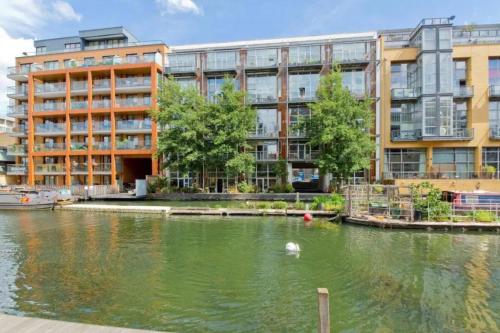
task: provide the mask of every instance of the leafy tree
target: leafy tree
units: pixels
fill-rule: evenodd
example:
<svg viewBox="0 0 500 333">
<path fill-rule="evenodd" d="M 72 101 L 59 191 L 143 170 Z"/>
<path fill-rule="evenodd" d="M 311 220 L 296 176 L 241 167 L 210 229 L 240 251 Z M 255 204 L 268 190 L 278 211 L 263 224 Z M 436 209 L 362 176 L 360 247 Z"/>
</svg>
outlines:
<svg viewBox="0 0 500 333">
<path fill-rule="evenodd" d="M 157 154 L 163 157 L 163 163 L 167 166 L 177 170 L 182 173 L 186 173 L 190 171 L 198 172 L 202 174 L 206 163 L 205 159 L 207 148 L 206 140 L 209 134 L 206 122 L 208 113 L 208 106 L 204 97 L 200 95 L 194 87 L 183 89 L 173 78 L 167 78 L 160 86 L 158 94 L 158 110 L 151 111 L 152 116 L 157 122 L 162 131 L 159 133 Z"/>
<path fill-rule="evenodd" d="M 247 142 L 248 134 L 253 130 L 256 120 L 256 113 L 254 109 L 244 103 L 245 97 L 245 92 L 238 91 L 235 87 L 232 78 L 226 77 L 221 87 L 221 91 L 216 97 L 216 102 L 210 104 L 208 110 L 207 120 L 210 144 L 207 153 L 207 159 L 209 167 L 225 170 L 232 176 L 241 176 L 245 181 L 248 174 L 250 174 L 255 163 L 254 156 L 246 151 L 250 148 Z"/>
<path fill-rule="evenodd" d="M 328 74 L 322 77 L 317 92 L 317 102 L 309 104 L 311 111 L 311 119 L 307 122 L 306 127 L 311 146 L 319 148 L 319 157 L 318 162 L 320 171 L 324 174 L 331 173 L 335 177 L 337 190 L 339 190 L 341 183 L 349 177 L 352 173 L 370 167 L 370 158 L 374 150 L 374 143 L 370 136 L 370 129 L 373 123 L 373 114 L 371 110 L 371 101 L 367 98 L 359 100 L 352 95 L 348 89 L 342 85 L 342 75 L 338 66 L 334 66 L 333 70 Z"/>
</svg>

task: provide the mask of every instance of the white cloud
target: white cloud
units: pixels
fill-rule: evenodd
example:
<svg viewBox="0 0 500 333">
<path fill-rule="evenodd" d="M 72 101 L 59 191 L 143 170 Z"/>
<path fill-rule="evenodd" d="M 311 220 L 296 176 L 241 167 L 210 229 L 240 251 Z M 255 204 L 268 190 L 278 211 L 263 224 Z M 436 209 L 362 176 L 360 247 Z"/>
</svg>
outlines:
<svg viewBox="0 0 500 333">
<path fill-rule="evenodd" d="M 3 114 L 7 111 L 8 99 L 6 95 L 7 87 L 14 85 L 14 82 L 6 77 L 8 67 L 15 65 L 15 57 L 20 55 L 24 52 L 30 52 L 34 51 L 33 43 L 33 39 L 18 38 L 14 38 L 9 35 L 6 30 L 0 27 L 0 45 L 2 45 L 2 52 L 0 52 L 0 114 Z"/>
<path fill-rule="evenodd" d="M 192 0 L 156 0 L 157 4 L 161 10 L 161 15 L 169 14 L 173 14 L 179 12 L 189 13 L 193 13 L 198 15 L 202 14 L 201 8 Z"/>
<path fill-rule="evenodd" d="M 62 0 L 0 0 L 0 26 L 4 28 L 9 34 L 25 36 L 34 36 L 38 30 L 55 21 L 80 21 L 82 16 L 76 12 L 70 4 Z"/>
</svg>

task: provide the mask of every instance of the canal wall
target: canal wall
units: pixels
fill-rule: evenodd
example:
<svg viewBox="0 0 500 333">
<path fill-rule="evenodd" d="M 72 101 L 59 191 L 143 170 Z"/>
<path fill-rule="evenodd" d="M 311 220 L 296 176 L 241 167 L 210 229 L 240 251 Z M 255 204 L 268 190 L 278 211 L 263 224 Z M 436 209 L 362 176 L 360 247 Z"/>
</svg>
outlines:
<svg viewBox="0 0 500 333">
<path fill-rule="evenodd" d="M 148 198 L 156 200 L 175 201 L 243 201 L 280 201 L 295 202 L 297 198 L 301 201 L 309 202 L 318 196 L 327 196 L 331 194 L 327 193 L 236 193 L 232 194 L 228 193 L 165 193 L 167 194 L 159 193 L 148 194 Z"/>
</svg>

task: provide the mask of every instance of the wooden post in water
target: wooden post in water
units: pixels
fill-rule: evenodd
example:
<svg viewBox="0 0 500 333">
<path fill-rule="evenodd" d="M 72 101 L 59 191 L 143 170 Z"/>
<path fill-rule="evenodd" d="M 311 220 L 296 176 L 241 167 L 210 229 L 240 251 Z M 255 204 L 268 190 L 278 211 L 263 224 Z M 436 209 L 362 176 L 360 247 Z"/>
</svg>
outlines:
<svg viewBox="0 0 500 333">
<path fill-rule="evenodd" d="M 318 325 L 318 333 L 330 333 L 330 329 L 329 306 L 329 296 L 328 289 L 324 288 L 317 288 L 318 298 L 318 310 L 319 318 Z"/>
</svg>

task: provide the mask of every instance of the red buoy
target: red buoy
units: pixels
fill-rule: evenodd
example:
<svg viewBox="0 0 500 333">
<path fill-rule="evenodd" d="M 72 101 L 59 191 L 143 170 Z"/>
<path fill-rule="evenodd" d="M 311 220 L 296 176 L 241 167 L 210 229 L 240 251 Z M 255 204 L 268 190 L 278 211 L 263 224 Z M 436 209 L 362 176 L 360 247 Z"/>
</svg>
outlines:
<svg viewBox="0 0 500 333">
<path fill-rule="evenodd" d="M 303 218 L 304 222 L 312 222 L 313 218 L 311 214 L 307 213 L 305 214 L 304 214 Z"/>
</svg>

